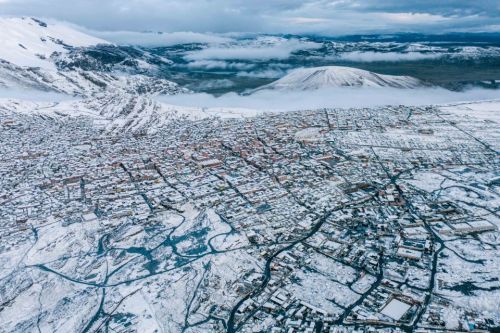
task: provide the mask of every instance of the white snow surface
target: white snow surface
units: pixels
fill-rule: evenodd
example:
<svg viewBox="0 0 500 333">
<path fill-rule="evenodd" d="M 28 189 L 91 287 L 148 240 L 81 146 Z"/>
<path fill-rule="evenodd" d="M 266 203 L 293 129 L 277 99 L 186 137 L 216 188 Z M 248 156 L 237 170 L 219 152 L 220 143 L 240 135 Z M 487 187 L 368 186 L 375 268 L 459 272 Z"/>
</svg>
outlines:
<svg viewBox="0 0 500 333">
<path fill-rule="evenodd" d="M 488 101 L 466 102 L 462 103 L 453 105 L 445 105 L 439 108 L 444 112 L 448 112 L 454 115 L 464 116 L 471 118 L 475 118 L 482 121 L 496 122 L 500 122 L 500 113 L 497 111 L 500 110 L 500 100 L 492 100 Z"/>
<path fill-rule="evenodd" d="M 0 58 L 16 65 L 26 67 L 39 67 L 47 69 L 55 69 L 55 65 L 49 59 L 54 52 L 65 52 L 67 46 L 74 47 L 83 47 L 100 44 L 109 44 L 107 41 L 94 37 L 88 35 L 63 24 L 55 23 L 47 23 L 31 18 L 26 17 L 16 18 L 5 18 L 0 18 Z"/>
<path fill-rule="evenodd" d="M 314 90 L 331 87 L 383 87 L 406 88 L 412 88 L 421 87 L 426 85 L 418 79 L 408 76 L 402 76 L 384 75 L 375 73 L 360 69 L 340 66 L 323 66 L 325 67 L 302 68 L 294 70 L 282 78 L 256 90 L 268 89 L 291 90 Z"/>
<path fill-rule="evenodd" d="M 400 301 L 396 299 L 392 299 L 389 304 L 385 306 L 381 313 L 395 320 L 399 320 L 408 310 L 411 306 L 407 304 Z"/>
</svg>

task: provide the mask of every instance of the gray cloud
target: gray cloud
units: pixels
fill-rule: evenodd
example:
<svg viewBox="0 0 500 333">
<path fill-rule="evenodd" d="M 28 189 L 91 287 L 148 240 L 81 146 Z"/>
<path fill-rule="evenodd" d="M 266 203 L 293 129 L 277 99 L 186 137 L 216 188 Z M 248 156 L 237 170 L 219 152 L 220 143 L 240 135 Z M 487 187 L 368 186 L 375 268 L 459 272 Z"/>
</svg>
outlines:
<svg viewBox="0 0 500 333">
<path fill-rule="evenodd" d="M 355 8 L 362 11 L 393 12 L 408 12 L 427 13 L 446 16 L 469 16 L 473 15 L 492 16 L 498 16 L 500 9 L 500 3 L 496 0 L 481 0 L 477 1 L 463 0 L 415 0 L 411 1 L 391 0 L 353 0 L 342 2 L 346 7 Z"/>
<path fill-rule="evenodd" d="M 496 0 L 406 0 L 211 0 L 72 0 L 0 0 L 0 15 L 26 15 L 52 18 L 71 22 L 95 30 L 115 31 L 120 30 L 140 31 L 149 30 L 171 32 L 178 31 L 211 32 L 221 33 L 229 32 L 304 33 L 342 34 L 376 32 L 413 31 L 418 32 L 475 31 L 500 31 L 498 23 L 500 16 L 500 2 Z"/>
<path fill-rule="evenodd" d="M 364 52 L 360 51 L 353 51 L 340 54 L 339 58 L 346 61 L 363 62 L 385 62 L 408 61 L 416 61 L 426 59 L 434 59 L 438 58 L 442 56 L 442 54 L 436 53 L 429 53 L 409 52 L 405 53 L 397 52 L 378 52 L 368 51 Z"/>
<path fill-rule="evenodd" d="M 239 95 L 235 93 L 228 93 L 219 97 L 204 93 L 163 96 L 156 97 L 160 101 L 167 104 L 188 107 L 211 108 L 238 108 L 259 110 L 288 111 L 314 109 L 327 107 L 331 108 L 338 107 L 374 107 L 388 105 L 419 105 L 442 104 L 483 100 L 492 100 L 498 98 L 498 92 L 486 89 L 472 89 L 461 92 L 455 92 L 440 88 L 399 89 L 395 88 L 379 87 L 344 87 L 340 88 L 327 88 L 310 91 L 295 91 L 291 92 L 270 90 L 260 91 L 251 95 Z"/>
<path fill-rule="evenodd" d="M 210 69 L 222 69 L 243 70 L 247 70 L 253 68 L 255 65 L 246 63 L 238 62 L 231 62 L 216 60 L 197 60 L 190 62 L 187 66 L 188 68 L 212 70 Z"/>
<path fill-rule="evenodd" d="M 209 34 L 193 32 L 177 32 L 165 33 L 122 31 L 88 31 L 90 34 L 116 44 L 125 45 L 123 44 L 137 45 L 153 47 L 158 46 L 169 46 L 182 44 L 199 43 L 214 44 L 227 43 L 231 41 L 230 38 Z"/>
<path fill-rule="evenodd" d="M 199 51 L 195 51 L 191 52 L 184 57 L 188 60 L 192 60 L 196 61 L 205 60 L 259 60 L 286 59 L 294 52 L 300 50 L 304 50 L 320 48 L 322 44 L 296 39 L 295 38 L 289 39 L 266 37 L 261 37 L 246 43 L 242 42 L 233 45 L 229 44 L 209 47 Z"/>
</svg>

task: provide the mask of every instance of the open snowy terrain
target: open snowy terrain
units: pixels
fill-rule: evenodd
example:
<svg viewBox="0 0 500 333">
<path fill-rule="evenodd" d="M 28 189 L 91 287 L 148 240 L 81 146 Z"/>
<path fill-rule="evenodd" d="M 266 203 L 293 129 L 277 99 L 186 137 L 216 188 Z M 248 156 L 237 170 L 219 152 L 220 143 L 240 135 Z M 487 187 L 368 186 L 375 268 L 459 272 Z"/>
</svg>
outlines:
<svg viewBox="0 0 500 333">
<path fill-rule="evenodd" d="M 45 69 L 54 70 L 56 65 L 49 58 L 55 53 L 64 53 L 68 51 L 68 47 L 86 47 L 99 44 L 105 44 L 109 42 L 90 36 L 62 24 L 48 24 L 40 20 L 24 17 L 22 18 L 2 18 L 0 21 L 0 38 L 2 45 L 0 52 L 0 58 L 15 65 L 25 67 L 40 67 Z"/>
</svg>

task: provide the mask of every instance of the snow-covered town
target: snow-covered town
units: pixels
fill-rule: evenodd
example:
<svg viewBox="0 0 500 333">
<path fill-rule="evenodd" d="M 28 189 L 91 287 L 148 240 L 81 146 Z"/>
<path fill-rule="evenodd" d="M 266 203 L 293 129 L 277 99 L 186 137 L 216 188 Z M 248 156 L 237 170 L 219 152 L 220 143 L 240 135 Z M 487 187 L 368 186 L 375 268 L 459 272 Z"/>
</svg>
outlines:
<svg viewBox="0 0 500 333">
<path fill-rule="evenodd" d="M 299 1 L 167 0 L 160 1 L 0 0 L 0 333 L 404 333 L 500 332 L 500 55 L 499 6 L 490 1 L 303 0 Z"/>
<path fill-rule="evenodd" d="M 499 136 L 498 101 L 434 107 L 399 106 L 357 109 L 322 109 L 309 111 L 268 113 L 237 119 L 212 116 L 201 119 L 178 118 L 158 125 L 154 131 L 113 131 L 87 115 L 53 117 L 12 111 L 4 105 L 0 113 L 0 268 L 0 332 L 303 332 L 486 332 L 500 325 L 499 190 Z"/>
</svg>

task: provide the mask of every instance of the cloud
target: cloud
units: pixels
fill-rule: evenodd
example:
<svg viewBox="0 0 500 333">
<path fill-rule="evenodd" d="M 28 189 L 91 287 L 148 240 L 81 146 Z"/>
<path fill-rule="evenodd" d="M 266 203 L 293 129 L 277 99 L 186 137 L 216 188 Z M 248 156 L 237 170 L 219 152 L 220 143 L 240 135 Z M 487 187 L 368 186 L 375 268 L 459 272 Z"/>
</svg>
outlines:
<svg viewBox="0 0 500 333">
<path fill-rule="evenodd" d="M 291 24 L 310 24 L 327 23 L 331 23 L 331 20 L 326 18 L 305 17 L 304 17 L 293 17 L 288 19 Z"/>
<path fill-rule="evenodd" d="M 235 86 L 234 82 L 228 79 L 221 79 L 219 80 L 206 80 L 198 81 L 190 85 L 189 88 L 196 90 L 207 90 L 222 89 L 226 89 L 231 88 Z"/>
<path fill-rule="evenodd" d="M 88 30 L 89 34 L 119 45 L 134 45 L 151 47 L 162 46 L 170 46 L 184 44 L 218 44 L 231 42 L 233 39 L 213 34 L 190 32 L 181 32 L 165 33 L 122 31 L 92 31 Z"/>
<path fill-rule="evenodd" d="M 246 63 L 238 62 L 232 62 L 217 60 L 197 60 L 188 63 L 186 67 L 193 69 L 205 69 L 209 70 L 214 69 L 220 69 L 241 70 L 248 70 L 254 67 L 256 65 Z"/>
<path fill-rule="evenodd" d="M 225 33 L 230 32 L 287 33 L 316 33 L 332 35 L 406 31 L 439 33 L 456 30 L 467 31 L 498 31 L 498 23 L 500 15 L 500 5 L 498 0 L 443 0 L 439 1 L 433 0 L 404 1 L 400 0 L 212 0 L 105 0 L 0 0 L 0 10 L 3 15 L 23 15 L 54 18 L 59 20 L 72 22 L 93 30 L 108 31 L 163 31 L 167 32 L 184 31 Z"/>
<path fill-rule="evenodd" d="M 279 68 L 266 68 L 268 69 L 264 69 L 253 71 L 246 71 L 238 72 L 236 75 L 240 77 L 244 77 L 263 78 L 280 78 L 287 74 L 287 71 L 283 69 Z"/>
<path fill-rule="evenodd" d="M 421 14 L 428 14 L 449 17 L 454 17 L 475 15 L 494 16 L 498 15 L 500 8 L 497 0 L 482 0 L 478 1 L 462 0 L 444 0 L 440 1 L 432 0 L 405 1 L 397 0 L 348 0 L 341 3 L 344 8 L 351 8 L 361 12 L 379 12 L 398 13 Z"/>
<path fill-rule="evenodd" d="M 442 54 L 434 53 L 430 53 L 410 52 L 406 53 L 390 52 L 356 51 L 339 54 L 339 59 L 346 61 L 359 62 L 386 62 L 409 61 L 415 61 L 429 59 L 435 59 L 439 58 L 443 56 Z"/>
<path fill-rule="evenodd" d="M 427 13 L 408 13 L 402 12 L 404 13 L 380 13 L 376 15 L 389 21 L 406 24 L 426 24 L 447 21 L 451 19 L 451 18 L 440 15 L 431 14 Z"/>
<path fill-rule="evenodd" d="M 177 65 L 180 67 L 186 67 L 189 69 L 198 70 L 217 71 L 217 70 L 234 72 L 237 77 L 270 78 L 279 78 L 285 75 L 293 66 L 290 64 L 285 63 L 263 62 L 258 62 L 263 59 L 250 59 L 255 61 L 249 62 L 248 59 L 242 59 L 247 62 L 239 61 L 213 60 L 198 60 L 192 61 L 187 64 Z"/>
<path fill-rule="evenodd" d="M 212 46 L 201 50 L 188 53 L 185 57 L 186 60 L 194 61 L 207 60 L 260 60 L 285 59 L 289 58 L 292 53 L 301 50 L 320 48 L 323 44 L 293 38 L 289 39 L 270 37 L 259 37 L 246 43 L 242 42 L 217 46 Z"/>
<path fill-rule="evenodd" d="M 271 78 L 275 79 L 280 78 L 286 75 L 293 67 L 291 64 L 283 63 L 267 63 L 265 67 L 256 69 L 252 71 L 241 71 L 236 74 L 237 76 L 242 77 L 265 78 Z"/>
<path fill-rule="evenodd" d="M 10 88 L 6 88 L 0 87 L 0 99 L 17 99 L 35 102 L 60 102 L 65 101 L 76 100 L 79 98 L 72 96 L 55 92 L 48 92 L 37 90 L 32 89 Z"/>
<path fill-rule="evenodd" d="M 455 92 L 440 88 L 401 89 L 391 88 L 354 88 L 344 87 L 301 92 L 263 91 L 250 95 L 239 95 L 235 93 L 230 93 L 217 97 L 204 93 L 158 97 L 159 101 L 172 105 L 206 108 L 241 108 L 268 111 L 290 111 L 322 108 L 327 107 L 331 108 L 338 107 L 372 107 L 388 105 L 420 105 L 441 104 L 470 101 L 498 99 L 498 90 L 480 89 L 473 89 L 462 92 Z"/>
</svg>

